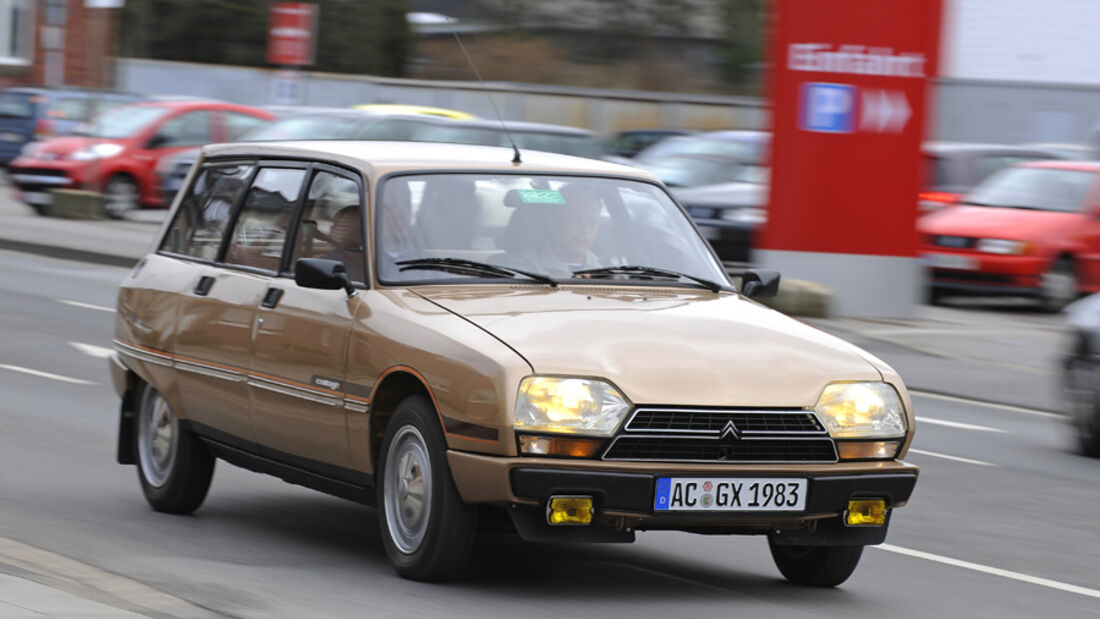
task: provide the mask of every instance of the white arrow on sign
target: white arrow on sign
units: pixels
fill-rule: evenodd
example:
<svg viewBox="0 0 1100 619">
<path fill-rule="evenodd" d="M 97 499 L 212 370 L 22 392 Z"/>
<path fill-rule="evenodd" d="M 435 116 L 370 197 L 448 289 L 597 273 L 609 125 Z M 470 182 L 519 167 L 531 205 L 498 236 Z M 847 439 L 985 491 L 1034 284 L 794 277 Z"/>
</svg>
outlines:
<svg viewBox="0 0 1100 619">
<path fill-rule="evenodd" d="M 861 97 L 860 131 L 871 131 L 879 133 L 899 133 L 903 131 L 912 112 L 904 92 L 896 90 L 889 90 L 869 88 L 862 88 Z"/>
</svg>

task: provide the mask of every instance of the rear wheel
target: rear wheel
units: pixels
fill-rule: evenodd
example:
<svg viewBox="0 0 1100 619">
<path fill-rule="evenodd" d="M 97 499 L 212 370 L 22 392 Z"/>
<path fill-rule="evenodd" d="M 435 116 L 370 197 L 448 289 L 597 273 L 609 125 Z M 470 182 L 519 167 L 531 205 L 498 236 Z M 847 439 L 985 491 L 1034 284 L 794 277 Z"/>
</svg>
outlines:
<svg viewBox="0 0 1100 619">
<path fill-rule="evenodd" d="M 446 443 L 433 405 L 423 396 L 410 396 L 399 404 L 388 425 L 377 472 L 379 519 L 383 543 L 390 562 L 401 576 L 415 580 L 436 581 L 455 577 L 464 566 L 474 538 L 477 516 L 476 508 L 463 502 L 453 481 L 446 458 Z"/>
<path fill-rule="evenodd" d="M 138 186 L 133 179 L 125 175 L 118 174 L 110 178 L 104 190 L 105 198 L 105 209 L 108 216 L 113 219 L 121 219 L 126 214 L 138 209 L 140 205 L 140 199 Z"/>
<path fill-rule="evenodd" d="M 1071 375 L 1067 387 L 1073 424 L 1082 452 L 1090 457 L 1100 457 L 1100 395 L 1096 382 L 1100 375 L 1100 371 L 1087 355 L 1087 351 L 1082 351 L 1069 362 L 1067 370 Z"/>
<path fill-rule="evenodd" d="M 1046 273 L 1041 276 L 1040 289 L 1040 304 L 1045 311 L 1057 312 L 1076 299 L 1077 295 L 1077 280 L 1075 266 L 1072 260 L 1064 257 L 1057 260 Z"/>
<path fill-rule="evenodd" d="M 139 478 L 145 498 L 154 509 L 161 512 L 183 514 L 192 512 L 202 504 L 211 483 L 215 460 L 194 434 L 181 425 L 162 395 L 147 384 L 140 397 L 134 436 Z"/>
<path fill-rule="evenodd" d="M 854 571 L 861 557 L 863 546 L 798 546 L 778 545 L 769 538 L 769 546 L 775 564 L 784 577 L 795 584 L 820 587 L 833 587 L 845 582 Z"/>
</svg>

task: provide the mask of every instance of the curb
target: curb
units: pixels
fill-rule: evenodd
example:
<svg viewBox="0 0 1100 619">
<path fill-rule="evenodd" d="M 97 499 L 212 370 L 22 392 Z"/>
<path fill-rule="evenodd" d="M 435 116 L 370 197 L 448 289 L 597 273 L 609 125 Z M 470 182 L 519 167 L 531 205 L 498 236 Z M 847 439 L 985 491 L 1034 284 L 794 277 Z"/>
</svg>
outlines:
<svg viewBox="0 0 1100 619">
<path fill-rule="evenodd" d="M 141 259 L 78 249 L 60 247 L 53 245 L 0 238 L 0 249 L 9 250 L 45 256 L 54 258 L 109 266 L 129 268 L 133 267 Z"/>
</svg>

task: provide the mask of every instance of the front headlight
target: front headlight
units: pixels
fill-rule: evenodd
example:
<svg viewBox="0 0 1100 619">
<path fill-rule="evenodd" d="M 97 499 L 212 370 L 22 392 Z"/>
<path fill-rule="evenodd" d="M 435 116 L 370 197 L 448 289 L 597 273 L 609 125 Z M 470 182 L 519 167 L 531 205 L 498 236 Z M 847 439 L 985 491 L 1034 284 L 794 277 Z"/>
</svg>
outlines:
<svg viewBox="0 0 1100 619">
<path fill-rule="evenodd" d="M 111 157 L 115 156 L 123 151 L 123 145 L 112 143 L 101 143 L 74 151 L 67 157 L 71 160 L 78 161 L 87 161 Z"/>
<path fill-rule="evenodd" d="M 531 376 L 521 382 L 517 398 L 514 425 L 517 430 L 536 432 L 580 434 L 600 436 L 610 436 L 630 409 L 630 403 L 611 385 L 601 380 L 578 378 Z"/>
<path fill-rule="evenodd" d="M 722 220 L 739 223 L 752 224 L 764 224 L 767 220 L 767 213 L 765 209 L 754 207 L 744 207 L 740 208 L 733 208 L 723 210 L 720 216 Z"/>
<path fill-rule="evenodd" d="M 1030 247 L 1030 243 L 1021 241 L 1002 239 L 982 238 L 977 241 L 976 247 L 977 251 L 987 253 L 1009 255 L 1021 255 L 1027 253 Z"/>
<path fill-rule="evenodd" d="M 814 410 L 833 438 L 888 438 L 904 436 L 907 429 L 903 405 L 895 389 L 885 382 L 860 382 L 856 383 L 834 383 L 826 386 Z"/>
</svg>

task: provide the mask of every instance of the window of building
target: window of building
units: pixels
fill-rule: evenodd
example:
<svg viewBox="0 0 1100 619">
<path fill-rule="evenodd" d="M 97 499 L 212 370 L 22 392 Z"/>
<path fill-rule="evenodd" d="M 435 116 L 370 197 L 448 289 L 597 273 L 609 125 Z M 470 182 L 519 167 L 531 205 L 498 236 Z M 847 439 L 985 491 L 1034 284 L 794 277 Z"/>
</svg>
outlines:
<svg viewBox="0 0 1100 619">
<path fill-rule="evenodd" d="M 24 65 L 32 63 L 34 51 L 32 35 L 35 30 L 34 15 L 34 0 L 0 0 L 0 64 L 15 64 Z"/>
</svg>

